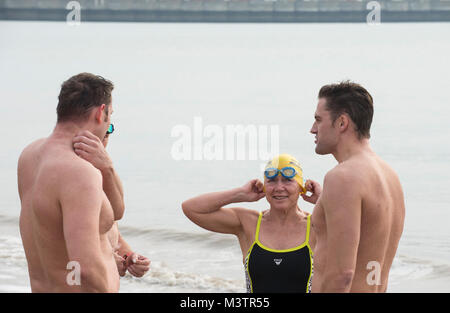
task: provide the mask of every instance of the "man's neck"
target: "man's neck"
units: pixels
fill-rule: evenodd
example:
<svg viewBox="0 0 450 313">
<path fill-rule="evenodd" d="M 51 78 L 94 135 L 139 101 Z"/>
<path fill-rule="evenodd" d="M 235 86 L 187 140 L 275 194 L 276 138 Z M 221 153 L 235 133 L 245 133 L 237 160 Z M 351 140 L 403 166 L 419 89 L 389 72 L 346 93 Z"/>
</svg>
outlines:
<svg viewBox="0 0 450 313">
<path fill-rule="evenodd" d="M 72 142 L 73 137 L 83 129 L 83 125 L 72 122 L 64 122 L 62 123 L 57 123 L 50 137 L 51 138 L 60 141 L 68 141 Z"/>
<path fill-rule="evenodd" d="M 347 140 L 342 140 L 337 146 L 336 150 L 332 153 L 335 159 L 340 163 L 344 162 L 354 156 L 362 153 L 373 152 L 368 139 L 366 138 L 359 140 L 356 138 L 347 138 Z"/>
</svg>

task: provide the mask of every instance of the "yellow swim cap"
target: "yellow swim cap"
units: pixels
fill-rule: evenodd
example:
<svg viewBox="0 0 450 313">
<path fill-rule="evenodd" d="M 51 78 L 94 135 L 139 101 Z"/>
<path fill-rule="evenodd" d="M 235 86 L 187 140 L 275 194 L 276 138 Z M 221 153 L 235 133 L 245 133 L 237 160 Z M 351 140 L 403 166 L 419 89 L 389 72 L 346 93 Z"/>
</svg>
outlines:
<svg viewBox="0 0 450 313">
<path fill-rule="evenodd" d="M 303 172 L 299 162 L 292 156 L 288 154 L 282 154 L 278 156 L 277 156 L 267 163 L 265 170 L 269 169 L 270 168 L 275 168 L 280 170 L 286 167 L 291 167 L 295 169 L 296 171 L 296 175 L 292 178 L 299 184 L 300 188 L 300 194 L 306 193 L 306 190 L 304 185 L 303 176 Z"/>
</svg>

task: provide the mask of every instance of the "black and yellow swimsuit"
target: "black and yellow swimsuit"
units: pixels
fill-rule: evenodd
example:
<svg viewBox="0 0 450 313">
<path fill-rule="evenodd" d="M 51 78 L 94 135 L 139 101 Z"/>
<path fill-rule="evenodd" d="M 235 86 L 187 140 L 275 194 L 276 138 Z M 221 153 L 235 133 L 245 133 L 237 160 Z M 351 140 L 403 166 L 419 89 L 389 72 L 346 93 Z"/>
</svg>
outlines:
<svg viewBox="0 0 450 313">
<path fill-rule="evenodd" d="M 309 244 L 310 226 L 310 215 L 307 216 L 307 227 L 305 241 L 300 245 L 293 248 L 282 250 L 277 250 L 266 247 L 259 241 L 259 233 L 262 216 L 262 211 L 258 219 L 254 242 L 248 251 L 245 260 L 245 268 L 247 287 L 247 292 L 252 293 L 309 293 L 311 289 L 311 281 L 313 273 L 313 253 Z"/>
</svg>

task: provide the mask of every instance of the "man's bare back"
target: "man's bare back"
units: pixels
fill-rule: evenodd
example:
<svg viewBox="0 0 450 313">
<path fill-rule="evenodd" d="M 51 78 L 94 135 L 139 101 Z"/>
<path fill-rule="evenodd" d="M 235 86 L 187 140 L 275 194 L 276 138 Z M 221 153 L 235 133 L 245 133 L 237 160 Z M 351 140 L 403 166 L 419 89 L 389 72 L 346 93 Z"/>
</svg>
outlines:
<svg viewBox="0 0 450 313">
<path fill-rule="evenodd" d="M 58 137 L 53 134 L 49 138 L 38 140 L 24 149 L 18 163 L 18 181 L 21 203 L 20 230 L 28 264 L 32 292 L 65 292 L 86 291 L 117 292 L 119 288 L 119 278 L 111 245 L 107 237 L 107 233 L 114 223 L 114 215 L 110 204 L 102 189 L 102 176 L 91 164 L 77 156 L 73 151 L 71 137 Z M 70 270 L 66 267 L 70 261 L 80 262 L 81 285 L 69 285 L 66 280 Z"/>
<path fill-rule="evenodd" d="M 393 261 L 403 229 L 405 209 L 402 189 L 397 175 L 386 163 L 373 153 L 361 153 L 339 164 L 326 175 L 323 196 L 328 188 L 336 188 L 335 184 L 340 182 L 345 184 L 344 188 L 349 188 L 361 200 L 360 213 L 360 230 L 355 269 L 350 292 L 385 292 L 387 287 L 389 271 Z M 314 269 L 315 273 L 312 285 L 313 292 L 325 288 L 322 284 L 325 270 L 327 245 L 327 226 L 322 196 L 316 204 L 312 218 L 312 224 L 318 240 L 315 249 Z M 345 206 L 338 210 L 346 211 Z M 344 211 L 338 214 L 345 215 Z M 378 276 L 378 263 L 380 271 Z"/>
</svg>

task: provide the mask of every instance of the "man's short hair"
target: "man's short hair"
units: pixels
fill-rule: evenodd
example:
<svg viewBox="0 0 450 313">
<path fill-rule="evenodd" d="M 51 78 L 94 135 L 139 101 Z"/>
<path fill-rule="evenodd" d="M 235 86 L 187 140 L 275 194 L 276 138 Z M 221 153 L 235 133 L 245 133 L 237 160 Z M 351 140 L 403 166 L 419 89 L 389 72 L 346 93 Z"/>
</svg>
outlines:
<svg viewBox="0 0 450 313">
<path fill-rule="evenodd" d="M 114 87 L 113 83 L 100 76 L 89 73 L 81 73 L 70 78 L 62 84 L 61 90 L 58 98 L 59 100 L 57 108 L 57 123 L 72 120 L 76 121 L 85 120 L 88 116 L 92 108 L 101 106 L 102 104 L 111 105 L 111 93 Z"/>
<path fill-rule="evenodd" d="M 344 81 L 337 84 L 324 85 L 319 92 L 319 98 L 326 98 L 326 108 L 330 113 L 334 124 L 337 118 L 344 113 L 348 114 L 355 125 L 357 134 L 359 139 L 366 138 L 370 138 L 370 129 L 373 117 L 373 98 L 365 88 L 358 84 L 350 81 Z"/>
</svg>

